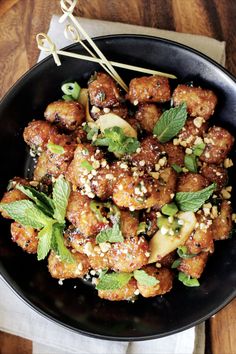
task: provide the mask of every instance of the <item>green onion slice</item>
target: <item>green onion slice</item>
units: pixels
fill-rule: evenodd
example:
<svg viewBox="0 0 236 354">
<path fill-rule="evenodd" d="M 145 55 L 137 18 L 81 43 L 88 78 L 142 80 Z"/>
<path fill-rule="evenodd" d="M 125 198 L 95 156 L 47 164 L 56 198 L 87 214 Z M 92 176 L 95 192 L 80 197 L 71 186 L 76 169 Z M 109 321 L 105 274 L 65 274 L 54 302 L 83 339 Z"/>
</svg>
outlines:
<svg viewBox="0 0 236 354">
<path fill-rule="evenodd" d="M 68 101 L 68 97 L 67 96 L 71 96 L 73 98 L 71 99 L 77 100 L 79 97 L 81 88 L 77 82 L 71 83 L 73 82 L 69 82 L 62 85 L 61 88 L 63 92 L 66 96 L 66 101 L 67 99 Z"/>
</svg>

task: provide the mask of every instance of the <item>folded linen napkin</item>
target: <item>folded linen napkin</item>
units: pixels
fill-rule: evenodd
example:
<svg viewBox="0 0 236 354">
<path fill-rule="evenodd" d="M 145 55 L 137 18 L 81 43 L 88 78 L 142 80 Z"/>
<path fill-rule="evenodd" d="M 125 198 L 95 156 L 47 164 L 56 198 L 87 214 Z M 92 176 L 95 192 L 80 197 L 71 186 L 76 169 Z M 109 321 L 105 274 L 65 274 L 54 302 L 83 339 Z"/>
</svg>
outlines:
<svg viewBox="0 0 236 354">
<path fill-rule="evenodd" d="M 91 354 L 95 353 L 108 354 L 180 354 L 203 354 L 205 345 L 205 328 L 204 323 L 198 326 L 174 335 L 159 339 L 150 341 L 126 343 L 127 342 L 111 342 L 103 340 L 98 340 L 80 335 L 58 325 L 46 319 L 34 311 L 15 295 L 9 287 L 0 278 L 0 330 L 24 337 L 33 341 L 33 354 Z M 220 42 L 214 39 L 201 36 L 173 32 L 150 28 L 119 23 L 94 20 L 80 18 L 80 22 L 91 37 L 99 36 L 107 34 L 143 34 L 170 39 L 194 48 L 207 55 L 222 65 L 225 65 L 225 42 Z M 48 35 L 55 41 L 58 49 L 72 43 L 63 37 L 64 25 L 58 23 L 58 17 L 53 15 L 50 25 Z M 47 55 L 41 52 L 39 61 Z"/>
</svg>

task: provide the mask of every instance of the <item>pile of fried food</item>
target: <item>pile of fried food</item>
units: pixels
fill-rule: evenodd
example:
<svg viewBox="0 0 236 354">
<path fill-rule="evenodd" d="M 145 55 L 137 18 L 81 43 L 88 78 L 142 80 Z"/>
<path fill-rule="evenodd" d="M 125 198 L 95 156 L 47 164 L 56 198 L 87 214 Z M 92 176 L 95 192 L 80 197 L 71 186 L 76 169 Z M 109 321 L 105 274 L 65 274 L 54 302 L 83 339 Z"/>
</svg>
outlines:
<svg viewBox="0 0 236 354">
<path fill-rule="evenodd" d="M 232 230 L 234 217 L 230 200 L 232 187 L 228 185 L 228 170 L 233 164 L 228 155 L 234 143 L 234 137 L 224 128 L 211 124 L 210 119 L 214 114 L 218 99 L 213 91 L 191 85 L 178 84 L 172 93 L 168 78 L 157 76 L 148 76 L 131 79 L 127 95 L 122 94 L 113 79 L 103 72 L 97 72 L 90 78 L 87 88 L 80 88 L 76 82 L 64 84 L 61 88 L 65 94 L 62 99 L 47 105 L 44 115 L 45 120 L 32 120 L 24 130 L 24 139 L 36 161 L 32 180 L 16 177 L 10 181 L 8 188 L 1 201 L 0 207 L 3 217 L 15 220 L 11 224 L 12 240 L 28 253 L 37 253 L 39 261 L 48 256 L 48 268 L 51 276 L 60 280 L 71 278 L 82 278 L 90 280 L 96 287 L 99 297 L 109 300 L 134 300 L 139 294 L 146 298 L 161 295 L 171 290 L 175 275 L 185 286 L 199 286 L 199 280 L 210 255 L 214 252 L 214 241 L 228 239 Z"/>
</svg>

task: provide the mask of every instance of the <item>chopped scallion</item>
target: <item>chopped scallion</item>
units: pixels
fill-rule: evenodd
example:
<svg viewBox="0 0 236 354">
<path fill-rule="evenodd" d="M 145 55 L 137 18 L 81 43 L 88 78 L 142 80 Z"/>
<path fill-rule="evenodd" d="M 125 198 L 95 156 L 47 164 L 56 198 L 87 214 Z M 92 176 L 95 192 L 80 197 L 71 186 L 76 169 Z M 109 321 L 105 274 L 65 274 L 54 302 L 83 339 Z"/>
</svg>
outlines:
<svg viewBox="0 0 236 354">
<path fill-rule="evenodd" d="M 72 99 L 77 100 L 79 97 L 81 88 L 80 87 L 77 82 L 71 83 L 73 82 L 69 82 L 62 85 L 61 88 L 64 94 L 66 95 L 66 100 L 68 100 L 68 98 L 67 96 L 70 96 Z"/>
<path fill-rule="evenodd" d="M 174 216 L 178 211 L 178 209 L 175 203 L 169 203 L 171 204 L 167 204 L 163 206 L 161 210 L 163 214 L 167 215 L 168 216 Z"/>
</svg>

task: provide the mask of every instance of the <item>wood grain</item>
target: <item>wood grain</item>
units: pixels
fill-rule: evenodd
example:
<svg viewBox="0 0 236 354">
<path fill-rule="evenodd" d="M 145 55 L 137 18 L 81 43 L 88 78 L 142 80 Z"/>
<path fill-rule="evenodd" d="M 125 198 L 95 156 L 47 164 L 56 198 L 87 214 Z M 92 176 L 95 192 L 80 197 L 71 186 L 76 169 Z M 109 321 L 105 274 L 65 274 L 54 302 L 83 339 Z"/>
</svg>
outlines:
<svg viewBox="0 0 236 354">
<path fill-rule="evenodd" d="M 17 4 L 9 9 L 5 15 L 0 17 L 0 28 L 4 28 L 4 30 L 0 31 L 0 40 L 1 46 L 0 50 L 1 56 L 1 60 L 0 71 L 1 75 L 0 96 L 22 75 L 27 71 L 29 67 L 25 45 L 22 26 L 18 18 L 20 9 L 19 8 L 19 2 Z"/>
<path fill-rule="evenodd" d="M 0 331 L 0 354 L 31 354 L 32 352 L 32 342 L 23 338 L 6 333 Z"/>
<path fill-rule="evenodd" d="M 0 0 L 1 1 L 0 12 L 0 17 L 4 15 L 8 10 L 18 2 L 18 0 Z"/>
<path fill-rule="evenodd" d="M 236 12 L 236 0 L 230 0 L 118 0 L 80 0 L 76 9 L 77 16 L 134 24 L 188 33 L 203 35 L 226 41 L 227 68 L 236 76 L 236 42 L 235 38 L 236 30 L 235 24 Z M 35 35 L 39 32 L 47 32 L 52 14 L 60 14 L 59 0 L 0 0 L 0 28 L 5 30 L 0 32 L 0 71 L 1 75 L 0 96 L 4 94 L 14 82 L 36 62 L 39 53 L 35 41 Z M 211 348 L 207 348 L 207 354 L 236 354 L 236 299 L 208 322 L 209 331 L 208 335 L 211 343 Z M 26 340 L 0 332 L 0 354 L 31 354 L 33 345 Z"/>
<path fill-rule="evenodd" d="M 215 354 L 236 354 L 236 298 L 231 303 L 218 313 L 211 319 L 210 325 L 211 343 L 212 353 Z"/>
</svg>

